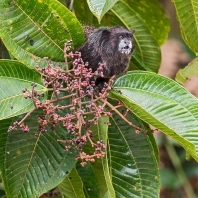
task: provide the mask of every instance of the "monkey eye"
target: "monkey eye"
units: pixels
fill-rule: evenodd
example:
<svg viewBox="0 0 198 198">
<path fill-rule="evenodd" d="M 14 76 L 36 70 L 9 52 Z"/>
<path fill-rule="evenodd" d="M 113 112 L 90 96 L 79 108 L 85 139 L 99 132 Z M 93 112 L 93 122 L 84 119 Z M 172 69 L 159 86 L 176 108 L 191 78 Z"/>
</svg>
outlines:
<svg viewBox="0 0 198 198">
<path fill-rule="evenodd" d="M 119 36 L 119 39 L 123 39 L 123 36 Z"/>
</svg>

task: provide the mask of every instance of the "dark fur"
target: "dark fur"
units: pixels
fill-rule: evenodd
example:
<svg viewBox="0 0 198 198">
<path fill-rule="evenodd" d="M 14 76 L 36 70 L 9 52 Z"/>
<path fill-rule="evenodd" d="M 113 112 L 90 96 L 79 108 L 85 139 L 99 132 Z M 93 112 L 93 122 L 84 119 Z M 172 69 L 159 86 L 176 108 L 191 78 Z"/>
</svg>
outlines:
<svg viewBox="0 0 198 198">
<path fill-rule="evenodd" d="M 108 79 L 114 75 L 119 75 L 125 73 L 128 68 L 130 59 L 132 55 L 133 49 L 134 51 L 133 31 L 129 31 L 122 27 L 121 27 L 115 26 L 117 27 L 106 28 L 102 28 L 95 31 L 88 36 L 86 42 L 78 49 L 82 54 L 82 58 L 84 62 L 88 62 L 89 63 L 89 67 L 92 68 L 93 72 L 97 70 L 99 63 L 104 63 L 105 65 L 103 72 L 104 76 L 104 81 L 108 81 Z M 120 36 L 122 36 L 122 38 L 130 38 L 132 42 L 132 49 L 130 53 L 128 54 L 122 54 L 118 49 L 119 44 L 120 40 Z M 96 84 L 98 84 L 97 82 L 96 80 Z"/>
</svg>

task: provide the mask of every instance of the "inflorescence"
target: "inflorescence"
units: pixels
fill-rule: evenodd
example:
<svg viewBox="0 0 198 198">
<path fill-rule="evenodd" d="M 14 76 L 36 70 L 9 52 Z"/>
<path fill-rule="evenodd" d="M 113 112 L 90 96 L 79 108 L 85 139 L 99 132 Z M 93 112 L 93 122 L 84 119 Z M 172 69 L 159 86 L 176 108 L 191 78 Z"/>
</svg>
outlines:
<svg viewBox="0 0 198 198">
<path fill-rule="evenodd" d="M 98 140 L 95 144 L 93 140 L 93 133 L 90 127 L 93 124 L 97 124 L 102 115 L 112 117 L 112 110 L 119 114 L 127 123 L 136 128 L 136 133 L 140 132 L 141 128 L 134 125 L 125 118 L 126 115 L 119 112 L 116 108 L 123 106 L 123 104 L 119 102 L 117 106 L 114 106 L 107 101 L 107 99 L 109 92 L 112 88 L 111 86 L 114 76 L 109 80 L 109 83 L 104 83 L 103 88 L 99 93 L 95 85 L 95 79 L 99 77 L 103 77 L 103 69 L 105 64 L 100 63 L 97 70 L 94 72 L 88 66 L 88 62 L 84 63 L 81 57 L 81 52 L 70 52 L 71 41 L 69 41 L 65 44 L 64 51 L 65 63 L 66 69 L 63 69 L 59 66 L 54 66 L 50 60 L 46 57 L 47 65 L 45 68 L 36 67 L 36 69 L 41 75 L 42 81 L 48 89 L 48 91 L 52 91 L 52 98 L 43 102 L 44 93 L 41 94 L 36 91 L 36 83 L 32 82 L 31 85 L 32 89 L 23 88 L 24 97 L 33 101 L 35 108 L 28 112 L 20 122 L 15 121 L 12 126 L 9 127 L 8 132 L 20 128 L 24 132 L 29 132 L 29 128 L 24 121 L 32 112 L 39 108 L 43 110 L 43 115 L 38 116 L 37 120 L 38 122 L 38 132 L 36 136 L 47 133 L 48 125 L 55 134 L 56 132 L 56 127 L 60 125 L 66 129 L 71 138 L 66 140 L 56 140 L 65 144 L 66 152 L 73 146 L 79 153 L 76 157 L 76 160 L 81 160 L 81 165 L 85 167 L 87 161 L 94 162 L 96 158 L 101 158 L 105 156 L 105 145 L 102 140 Z M 83 150 L 83 146 L 89 141 L 94 149 L 94 151 L 92 155 L 86 154 Z M 72 60 L 72 68 L 69 69 L 68 57 Z M 111 123 L 105 123 L 109 125 Z"/>
</svg>

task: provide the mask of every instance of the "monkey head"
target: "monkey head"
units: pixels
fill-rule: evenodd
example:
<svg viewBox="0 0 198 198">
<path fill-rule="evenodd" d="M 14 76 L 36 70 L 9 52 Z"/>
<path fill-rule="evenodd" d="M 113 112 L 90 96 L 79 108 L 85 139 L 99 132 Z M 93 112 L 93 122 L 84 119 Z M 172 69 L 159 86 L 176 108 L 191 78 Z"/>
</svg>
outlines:
<svg viewBox="0 0 198 198">
<path fill-rule="evenodd" d="M 133 52 L 135 47 L 134 42 L 133 35 L 135 31 L 136 30 L 131 30 L 131 31 L 124 29 L 126 28 L 116 26 L 116 27 L 109 28 L 109 30 L 111 33 L 111 38 L 109 38 L 113 41 L 111 42 L 113 46 L 113 44 L 112 42 L 118 43 L 118 44 L 117 48 L 114 44 L 114 48 L 118 50 L 121 54 L 129 55 Z"/>
<path fill-rule="evenodd" d="M 105 64 L 104 71 L 103 70 L 104 76 L 104 78 L 109 78 L 114 75 L 119 75 L 125 72 L 128 68 L 130 59 L 135 48 L 134 44 L 133 33 L 136 31 L 132 30 L 128 30 L 123 27 L 117 26 L 113 27 L 107 28 L 101 28 L 89 34 L 86 41 L 79 49 L 79 50 L 82 54 L 82 58 L 84 62 L 85 61 L 89 63 L 88 67 L 92 68 L 92 71 L 96 71 L 99 65 L 99 63 L 101 63 Z"/>
</svg>

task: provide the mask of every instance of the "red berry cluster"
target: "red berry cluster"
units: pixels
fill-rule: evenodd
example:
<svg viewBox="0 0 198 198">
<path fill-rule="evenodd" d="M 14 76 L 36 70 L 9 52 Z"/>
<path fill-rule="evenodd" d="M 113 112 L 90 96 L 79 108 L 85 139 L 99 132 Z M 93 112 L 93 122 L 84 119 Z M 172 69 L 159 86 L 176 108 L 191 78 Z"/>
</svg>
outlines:
<svg viewBox="0 0 198 198">
<path fill-rule="evenodd" d="M 47 62 L 47 66 L 43 68 L 37 66 L 36 69 L 41 75 L 41 79 L 43 83 L 48 89 L 52 96 L 50 99 L 43 101 L 44 93 L 38 93 L 36 89 L 36 83 L 31 82 L 32 89 L 23 88 L 22 91 L 24 94 L 25 99 L 31 99 L 33 102 L 35 107 L 29 112 L 24 117 L 20 122 L 15 121 L 12 126 L 9 127 L 8 132 L 20 128 L 24 133 L 29 132 L 29 127 L 24 123 L 26 119 L 31 113 L 37 109 L 42 109 L 43 114 L 37 117 L 38 125 L 38 132 L 36 136 L 47 133 L 49 127 L 56 135 L 57 126 L 61 126 L 64 127 L 70 138 L 65 140 L 56 140 L 65 144 L 65 150 L 68 151 L 72 146 L 80 153 L 76 156 L 76 160 L 81 160 L 81 165 L 85 166 L 88 161 L 94 162 L 96 158 L 101 158 L 105 156 L 105 145 L 102 140 L 98 140 L 95 144 L 93 140 L 93 133 L 90 126 L 97 124 L 102 115 L 111 117 L 113 111 L 120 115 L 121 118 L 136 129 L 137 135 L 142 129 L 126 119 L 128 111 L 121 113 L 117 108 L 124 106 L 119 100 L 117 106 L 114 106 L 106 100 L 111 89 L 112 89 L 111 84 L 113 81 L 114 75 L 109 81 L 109 83 L 105 83 L 99 90 L 95 84 L 95 79 L 103 77 L 103 70 L 105 64 L 100 63 L 97 70 L 93 72 L 89 66 L 88 62 L 84 63 L 81 57 L 81 52 L 68 52 L 70 49 L 71 41 L 68 41 L 65 45 L 64 50 L 65 64 L 66 70 L 59 66 L 55 66 L 48 58 L 45 58 Z M 88 154 L 83 151 L 83 147 L 87 144 L 89 141 L 94 149 L 92 154 Z M 109 121 L 104 123 L 105 124 L 110 125 Z M 72 61 L 68 63 L 68 57 Z"/>
<path fill-rule="evenodd" d="M 15 121 L 13 124 L 13 126 L 9 126 L 8 131 L 9 132 L 19 127 L 20 127 L 23 132 L 25 133 L 29 132 L 29 128 L 28 125 L 25 125 L 24 122 L 20 122 L 20 125 L 19 122 Z"/>
<path fill-rule="evenodd" d="M 56 133 L 56 127 L 60 125 L 65 128 L 65 131 L 70 135 L 71 139 L 63 140 L 56 140 L 64 143 L 67 152 L 73 145 L 79 152 L 80 155 L 76 156 L 76 160 L 82 160 L 81 165 L 84 166 L 87 161 L 95 162 L 95 158 L 100 158 L 105 156 L 105 144 L 100 140 L 95 143 L 93 141 L 93 135 L 90 126 L 93 124 L 97 124 L 102 114 L 106 116 L 112 116 L 112 113 L 106 108 L 108 92 L 111 88 L 110 83 L 113 82 L 113 76 L 109 83 L 106 83 L 100 93 L 95 86 L 95 79 L 99 77 L 103 77 L 103 70 L 104 64 L 100 64 L 98 68 L 94 73 L 88 66 L 88 62 L 84 63 L 81 57 L 81 52 L 74 52 L 67 53 L 70 49 L 70 40 L 65 46 L 64 50 L 66 69 L 62 69 L 60 66 L 54 66 L 50 60 L 46 58 L 47 64 L 46 68 L 39 68 L 37 65 L 36 69 L 41 75 L 42 82 L 48 87 L 48 91 L 52 91 L 52 98 L 43 102 L 44 94 L 40 94 L 35 90 L 36 83 L 31 83 L 32 91 L 25 88 L 22 89 L 25 98 L 33 101 L 35 108 L 30 112 L 19 122 L 14 122 L 12 126 L 9 127 L 8 132 L 19 127 L 25 132 L 29 131 L 28 126 L 24 124 L 25 119 L 30 115 L 30 113 L 39 108 L 43 110 L 43 115 L 41 115 L 37 118 L 38 122 L 38 130 L 37 137 L 40 133 L 47 134 L 47 126 Z M 83 150 L 83 146 L 89 142 L 95 149 L 92 155 L 88 155 Z M 72 65 L 71 69 L 69 69 L 68 57 L 72 61 Z"/>
</svg>

